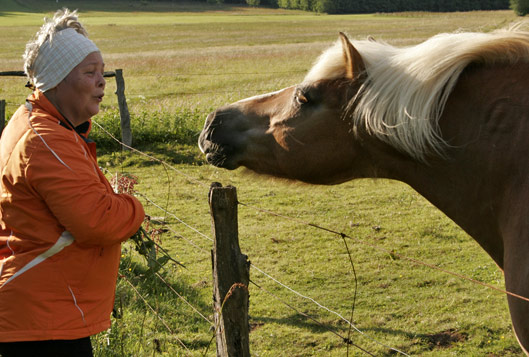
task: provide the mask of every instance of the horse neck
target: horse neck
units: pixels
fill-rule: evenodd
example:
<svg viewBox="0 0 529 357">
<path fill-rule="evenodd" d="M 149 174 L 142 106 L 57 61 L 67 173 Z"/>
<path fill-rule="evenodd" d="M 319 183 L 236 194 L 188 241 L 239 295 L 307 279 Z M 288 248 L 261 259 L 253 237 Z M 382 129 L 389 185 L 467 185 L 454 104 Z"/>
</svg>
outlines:
<svg viewBox="0 0 529 357">
<path fill-rule="evenodd" d="M 389 149 L 374 154 L 379 164 L 373 166 L 372 176 L 393 179 L 406 183 L 449 217 L 472 237 L 483 247 L 499 266 L 503 267 L 503 248 L 497 218 L 498 208 L 498 199 L 493 195 L 488 194 L 494 189 L 484 176 L 480 178 L 479 172 L 472 172 L 472 167 L 464 168 L 458 162 L 437 159 L 424 164 Z"/>
<path fill-rule="evenodd" d="M 407 183 L 452 219 L 478 242 L 502 268 L 504 250 L 516 250 L 521 239 L 528 240 L 529 217 L 529 148 L 527 144 L 529 136 L 529 91 L 527 87 L 529 76 L 526 62 L 515 65 L 472 66 L 464 71 L 449 98 L 439 122 L 440 134 L 449 141 L 448 159 L 435 159 L 426 164 L 422 164 L 379 144 L 370 146 L 382 176 L 399 180 Z"/>
</svg>

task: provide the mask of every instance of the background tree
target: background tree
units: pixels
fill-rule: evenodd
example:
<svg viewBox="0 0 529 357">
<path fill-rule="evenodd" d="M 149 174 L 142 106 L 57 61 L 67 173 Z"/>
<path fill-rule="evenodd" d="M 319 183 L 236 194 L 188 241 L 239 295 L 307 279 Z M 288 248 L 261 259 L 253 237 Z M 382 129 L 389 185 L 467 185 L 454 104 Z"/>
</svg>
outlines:
<svg viewBox="0 0 529 357">
<path fill-rule="evenodd" d="M 529 13 L 529 0 L 510 0 L 510 4 L 512 9 L 514 10 L 516 14 L 520 16 L 524 16 Z"/>
</svg>

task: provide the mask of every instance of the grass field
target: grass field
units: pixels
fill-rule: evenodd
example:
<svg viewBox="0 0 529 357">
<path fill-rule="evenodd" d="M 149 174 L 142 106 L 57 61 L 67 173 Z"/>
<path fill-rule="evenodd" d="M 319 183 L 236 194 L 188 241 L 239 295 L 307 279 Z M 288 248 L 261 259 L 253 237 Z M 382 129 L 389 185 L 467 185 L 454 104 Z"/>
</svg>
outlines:
<svg viewBox="0 0 529 357">
<path fill-rule="evenodd" d="M 94 337 L 95 356 L 216 355 L 211 326 L 212 310 L 210 218 L 207 197 L 209 183 L 216 181 L 237 186 L 239 202 L 239 232 L 241 248 L 254 265 L 250 277 L 259 287 L 250 285 L 251 351 L 253 356 L 345 356 L 347 351 L 345 343 L 328 329 L 347 337 L 349 327 L 340 317 L 303 298 L 263 275 L 258 269 L 349 320 L 354 293 L 355 280 L 344 242 L 339 236 L 302 224 L 308 221 L 346 234 L 359 285 L 353 323 L 364 334 L 352 333 L 354 343 L 377 356 L 398 354 L 391 347 L 416 356 L 517 356 L 521 353 L 511 329 L 505 296 L 500 293 L 397 257 L 398 253 L 502 288 L 504 279 L 490 258 L 459 228 L 407 186 L 397 182 L 362 180 L 332 187 L 316 187 L 261 178 L 240 170 L 229 172 L 204 165 L 194 143 L 206 114 L 222 104 L 298 83 L 320 52 L 336 40 L 340 30 L 355 38 L 373 37 L 397 45 L 411 45 L 439 32 L 462 29 L 488 31 L 517 20 L 512 11 L 437 14 L 417 13 L 330 16 L 273 9 L 255 9 L 185 3 L 112 1 L 59 1 L 59 5 L 79 9 L 90 35 L 103 52 L 107 70 L 123 68 L 126 84 L 126 93 L 133 120 L 134 145 L 173 164 L 178 172 L 136 154 L 111 151 L 119 146 L 96 127 L 92 135 L 104 146 L 100 164 L 110 176 L 118 172 L 136 175 L 139 182 L 136 187 L 149 215 L 167 224 L 151 223 L 170 230 L 160 236 L 162 245 L 186 265 L 186 269 L 167 263 L 159 276 L 205 316 L 201 317 L 159 278 L 151 274 L 130 244 L 125 244 L 116 301 L 117 312 L 111 330 Z M 56 1 L 0 0 L 0 70 L 21 70 L 25 44 L 57 6 Z M 0 99 L 6 99 L 9 116 L 29 93 L 22 78 L 0 77 Z M 113 133 L 118 133 L 118 114 L 114 80 L 108 80 L 103 109 L 95 120 Z M 274 211 L 296 220 L 272 216 L 250 206 Z M 315 318 L 319 324 L 289 308 L 282 301 Z M 349 356 L 365 356 L 365 352 L 350 346 Z"/>
</svg>

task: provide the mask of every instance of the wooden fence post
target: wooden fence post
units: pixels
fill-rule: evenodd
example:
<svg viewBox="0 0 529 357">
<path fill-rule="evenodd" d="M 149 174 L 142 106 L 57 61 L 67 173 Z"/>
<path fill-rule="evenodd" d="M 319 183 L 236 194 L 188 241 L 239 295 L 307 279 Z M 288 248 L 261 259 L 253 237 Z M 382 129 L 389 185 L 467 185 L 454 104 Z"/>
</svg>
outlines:
<svg viewBox="0 0 529 357">
<path fill-rule="evenodd" d="M 120 113 L 122 141 L 125 145 L 130 146 L 132 145 L 132 136 L 130 122 L 130 115 L 125 95 L 125 84 L 122 72 L 122 69 L 116 69 L 114 72 L 110 71 L 104 73 L 104 77 L 116 77 L 116 83 L 117 87 L 116 94 L 118 98 L 118 102 Z M 0 100 L 0 136 L 5 124 L 5 100 Z M 0 71 L 0 76 L 21 76 L 25 77 L 26 75 L 24 71 Z M 123 150 L 129 150 L 129 147 L 123 146 Z"/>
<path fill-rule="evenodd" d="M 0 100 L 0 137 L 2 132 L 5 126 L 5 105 L 6 103 L 4 99 Z"/>
<path fill-rule="evenodd" d="M 241 254 L 238 239 L 237 204 L 236 188 L 231 186 L 223 187 L 218 183 L 212 183 L 209 193 L 209 202 L 212 219 L 212 231 L 214 238 L 214 247 L 212 251 L 213 277 L 214 282 L 213 293 L 217 348 L 217 356 L 228 357 L 245 357 L 250 356 L 249 345 L 249 322 L 248 318 L 249 298 L 248 286 L 249 282 L 249 262 L 246 255 Z"/>
<path fill-rule="evenodd" d="M 116 69 L 115 72 L 117 89 L 116 94 L 118 98 L 118 103 L 120 112 L 121 124 L 122 141 L 125 145 L 130 146 L 132 145 L 132 136 L 130 122 L 130 116 L 126 100 L 125 93 L 125 83 L 123 78 L 122 69 Z M 127 147 L 123 146 L 123 150 L 131 150 Z"/>
</svg>

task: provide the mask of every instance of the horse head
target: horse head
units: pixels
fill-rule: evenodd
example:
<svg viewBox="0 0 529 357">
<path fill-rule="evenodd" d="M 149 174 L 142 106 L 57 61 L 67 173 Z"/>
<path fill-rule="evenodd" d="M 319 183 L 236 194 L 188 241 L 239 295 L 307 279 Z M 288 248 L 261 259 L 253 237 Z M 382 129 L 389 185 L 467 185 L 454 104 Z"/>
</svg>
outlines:
<svg viewBox="0 0 529 357">
<path fill-rule="evenodd" d="M 451 218 L 479 243 L 504 271 L 506 287 L 511 294 L 508 298 L 514 329 L 524 351 L 529 355 L 529 235 L 529 140 L 529 33 L 515 27 L 484 33 L 439 34 L 415 46 L 400 48 L 372 40 L 351 42 L 342 33 L 336 44 L 323 54 L 300 84 L 275 92 L 242 100 L 219 109 L 208 116 L 198 143 L 210 164 L 229 169 L 244 166 L 258 173 L 318 184 L 334 184 L 360 177 L 386 177 L 406 182 Z"/>
<path fill-rule="evenodd" d="M 210 164 L 227 169 L 233 169 L 243 166 L 258 173 L 319 184 L 333 184 L 343 182 L 355 177 L 360 165 L 354 158 L 361 159 L 359 143 L 351 139 L 352 131 L 351 122 L 343 118 L 351 101 L 358 91 L 364 79 L 365 64 L 361 56 L 345 35 L 341 33 L 340 38 L 335 47 L 335 51 L 341 51 L 341 56 L 333 56 L 337 59 L 331 64 L 326 61 L 325 69 L 315 66 L 302 83 L 274 92 L 245 99 L 218 109 L 207 117 L 204 128 L 199 138 L 199 146 Z"/>
</svg>

